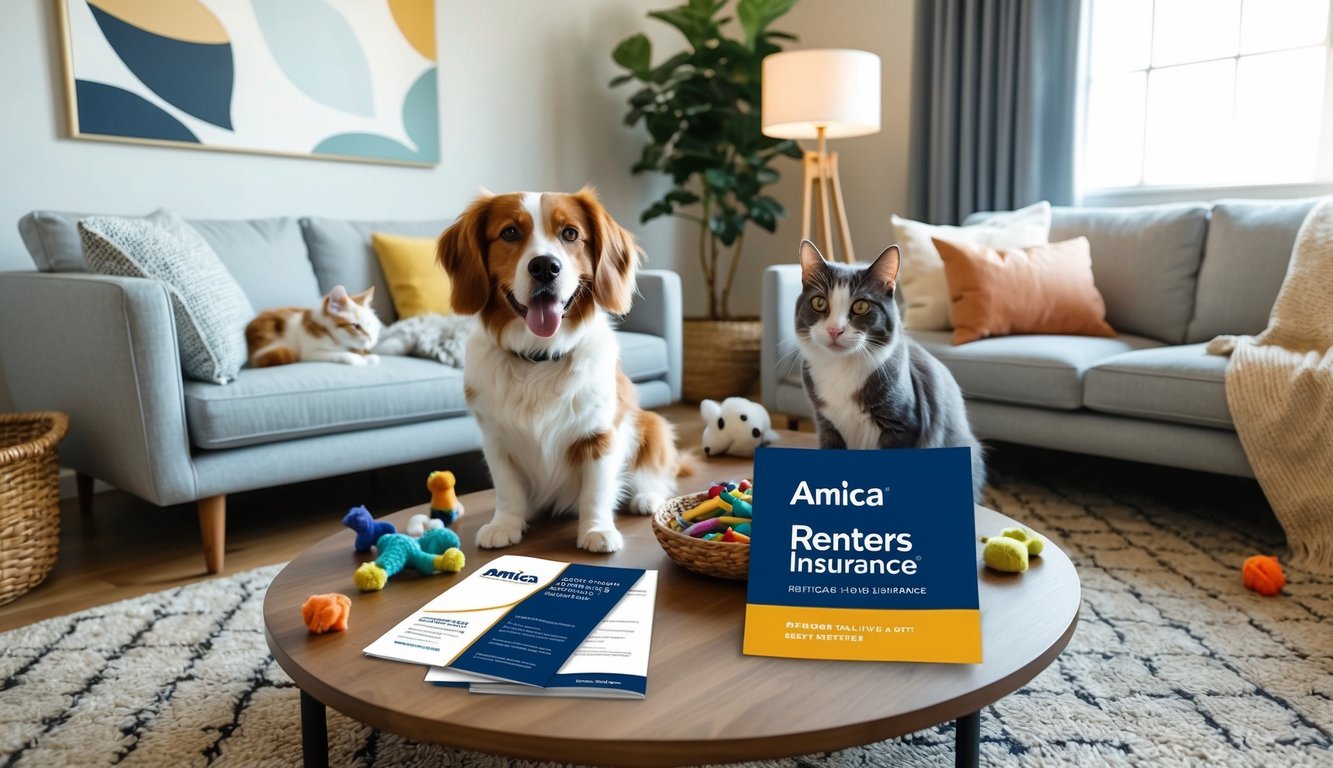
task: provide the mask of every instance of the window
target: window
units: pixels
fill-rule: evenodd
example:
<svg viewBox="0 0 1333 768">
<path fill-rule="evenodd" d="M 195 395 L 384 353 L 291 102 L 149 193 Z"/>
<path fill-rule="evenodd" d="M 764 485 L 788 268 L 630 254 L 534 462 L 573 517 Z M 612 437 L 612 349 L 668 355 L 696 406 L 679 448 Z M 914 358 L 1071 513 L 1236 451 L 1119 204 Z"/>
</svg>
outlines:
<svg viewBox="0 0 1333 768">
<path fill-rule="evenodd" d="M 1297 184 L 1333 179 L 1333 59 L 1330 49 L 1330 0 L 1090 0 L 1080 186 L 1087 191 L 1149 187 L 1189 187 Z"/>
</svg>

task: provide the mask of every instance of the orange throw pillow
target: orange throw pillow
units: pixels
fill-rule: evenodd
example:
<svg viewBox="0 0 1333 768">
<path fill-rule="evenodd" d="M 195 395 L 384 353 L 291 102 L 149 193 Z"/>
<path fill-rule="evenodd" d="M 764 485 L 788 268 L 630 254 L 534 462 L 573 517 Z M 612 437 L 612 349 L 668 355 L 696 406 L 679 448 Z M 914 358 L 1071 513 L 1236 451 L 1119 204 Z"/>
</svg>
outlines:
<svg viewBox="0 0 1333 768">
<path fill-rule="evenodd" d="M 932 238 L 943 262 L 950 295 L 954 345 L 989 337 L 1018 334 L 1055 334 L 1109 337 L 1117 334 L 1105 321 L 1105 303 L 1093 281 L 1089 242 L 1084 236 L 1067 241 L 1016 248 L 997 248 Z"/>
</svg>

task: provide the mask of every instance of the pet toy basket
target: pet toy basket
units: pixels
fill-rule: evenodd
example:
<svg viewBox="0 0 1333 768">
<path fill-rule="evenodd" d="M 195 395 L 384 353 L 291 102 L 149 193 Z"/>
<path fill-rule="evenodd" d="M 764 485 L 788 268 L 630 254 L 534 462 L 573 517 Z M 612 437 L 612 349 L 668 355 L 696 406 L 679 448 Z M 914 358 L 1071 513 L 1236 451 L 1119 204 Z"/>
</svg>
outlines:
<svg viewBox="0 0 1333 768">
<path fill-rule="evenodd" d="M 68 431 L 68 417 L 55 411 L 0 415 L 0 605 L 10 602 L 41 582 L 54 566 L 58 550 L 60 515 L 57 447 Z"/>
<path fill-rule="evenodd" d="M 750 545 L 746 543 L 716 541 L 694 538 L 671 528 L 668 523 L 679 514 L 709 499 L 707 492 L 672 498 L 667 501 L 654 513 L 652 521 L 653 531 L 659 543 L 674 562 L 689 570 L 709 576 L 735 580 L 746 580 L 748 576 Z"/>
</svg>

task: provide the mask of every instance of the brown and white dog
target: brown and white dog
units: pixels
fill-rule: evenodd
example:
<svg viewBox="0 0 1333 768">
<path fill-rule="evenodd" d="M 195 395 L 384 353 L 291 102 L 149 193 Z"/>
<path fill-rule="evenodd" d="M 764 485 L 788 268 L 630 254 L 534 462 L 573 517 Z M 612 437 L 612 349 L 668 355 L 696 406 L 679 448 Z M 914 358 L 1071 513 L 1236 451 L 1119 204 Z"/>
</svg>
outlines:
<svg viewBox="0 0 1333 768">
<path fill-rule="evenodd" d="M 543 511 L 579 514 L 578 546 L 598 553 L 620 550 L 624 542 L 614 523 L 614 513 L 627 496 L 631 512 L 649 514 L 675 491 L 679 462 L 672 427 L 659 415 L 639 409 L 635 389 L 620 367 L 618 346 L 608 314 L 624 314 L 630 309 L 640 251 L 631 235 L 611 218 L 590 188 L 571 194 L 528 192 L 478 196 L 440 238 L 437 257 L 452 280 L 451 304 L 457 314 L 477 314 L 480 322 L 467 344 L 464 376 L 466 397 L 483 434 L 483 450 L 496 490 L 496 514 L 478 531 L 477 544 L 485 549 L 518 544 L 529 521 Z"/>
</svg>

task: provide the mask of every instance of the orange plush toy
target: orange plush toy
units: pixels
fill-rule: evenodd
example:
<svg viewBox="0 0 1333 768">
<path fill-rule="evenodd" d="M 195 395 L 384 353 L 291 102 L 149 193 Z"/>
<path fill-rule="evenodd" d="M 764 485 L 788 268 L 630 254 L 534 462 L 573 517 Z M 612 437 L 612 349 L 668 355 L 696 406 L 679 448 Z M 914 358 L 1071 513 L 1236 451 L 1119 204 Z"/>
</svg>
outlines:
<svg viewBox="0 0 1333 768">
<path fill-rule="evenodd" d="M 431 494 L 430 512 L 431 518 L 441 520 L 446 525 L 451 525 L 464 514 L 463 505 L 459 502 L 454 489 L 456 482 L 454 474 L 450 471 L 437 471 L 429 473 L 427 487 Z"/>
<path fill-rule="evenodd" d="M 1268 556 L 1251 556 L 1244 561 L 1242 572 L 1244 586 L 1264 596 L 1277 596 L 1286 584 L 1284 572 L 1276 557 Z"/>
<path fill-rule="evenodd" d="M 317 634 L 335 631 L 347 630 L 350 611 L 350 600 L 347 596 L 337 593 L 313 595 L 306 600 L 301 609 L 303 620 L 311 633 Z"/>
</svg>

